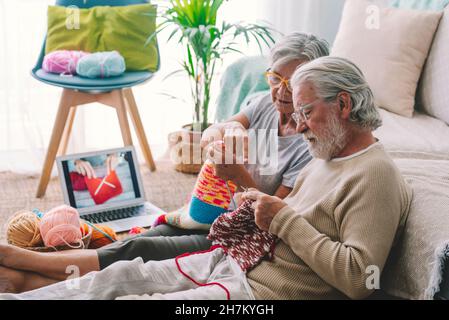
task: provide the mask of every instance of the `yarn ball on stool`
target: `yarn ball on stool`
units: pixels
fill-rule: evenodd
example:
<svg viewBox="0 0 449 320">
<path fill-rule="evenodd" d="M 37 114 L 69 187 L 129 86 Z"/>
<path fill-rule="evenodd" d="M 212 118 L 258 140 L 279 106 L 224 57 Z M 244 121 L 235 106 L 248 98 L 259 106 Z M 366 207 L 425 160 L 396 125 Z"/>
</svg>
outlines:
<svg viewBox="0 0 449 320">
<path fill-rule="evenodd" d="M 109 227 L 102 225 L 91 225 L 93 230 L 91 238 L 89 245 L 89 249 L 97 249 L 101 247 L 105 246 L 114 242 L 117 240 L 117 236 L 115 232 Z M 88 224 L 84 223 L 83 226 L 84 232 L 87 232 L 88 226 Z"/>
<path fill-rule="evenodd" d="M 52 73 L 67 75 L 75 75 L 78 62 L 81 58 L 90 54 L 82 51 L 68 50 L 58 50 L 47 54 L 44 58 L 42 65 L 42 69 L 47 72 Z"/>
<path fill-rule="evenodd" d="M 116 51 L 111 51 L 107 52 L 99 52 L 88 55 L 83 57 L 78 61 L 78 65 L 76 67 L 76 71 L 80 76 L 90 78 L 104 78 L 109 77 L 118 76 L 124 73 L 126 69 L 125 61 L 123 57 Z"/>
<path fill-rule="evenodd" d="M 62 205 L 52 209 L 43 215 L 40 224 L 40 230 L 45 246 L 50 247 L 65 245 L 77 244 L 82 245 L 82 233 L 80 229 L 79 213 L 76 209 L 66 205 Z"/>
<path fill-rule="evenodd" d="M 42 245 L 42 238 L 40 232 L 39 226 L 40 220 L 36 214 L 30 211 L 23 210 L 15 213 L 7 222 L 7 229 L 6 233 L 7 241 L 9 244 L 24 248 L 29 247 L 37 247 Z"/>
</svg>

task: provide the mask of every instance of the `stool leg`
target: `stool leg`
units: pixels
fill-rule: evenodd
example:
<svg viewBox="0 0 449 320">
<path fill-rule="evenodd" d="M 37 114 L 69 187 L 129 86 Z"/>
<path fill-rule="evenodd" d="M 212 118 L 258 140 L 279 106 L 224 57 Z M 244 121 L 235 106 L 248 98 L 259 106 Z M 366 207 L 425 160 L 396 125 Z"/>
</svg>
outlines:
<svg viewBox="0 0 449 320">
<path fill-rule="evenodd" d="M 62 142 L 58 153 L 61 155 L 65 155 L 67 150 L 68 143 L 71 133 L 73 127 L 73 123 L 75 118 L 77 106 L 74 106 L 70 108 L 70 109 L 68 117 L 68 122 L 66 125 L 62 138 Z"/>
<path fill-rule="evenodd" d="M 150 147 L 147 140 L 144 129 L 138 110 L 132 91 L 132 89 L 123 89 L 124 96 L 127 103 L 128 111 L 129 113 L 136 131 L 137 136 L 139 140 L 142 151 L 144 155 L 146 161 L 151 171 L 155 171 L 156 168 Z"/>
<path fill-rule="evenodd" d="M 132 138 L 131 134 L 128 120 L 127 116 L 125 103 L 122 91 L 121 90 L 117 90 L 113 92 L 112 93 L 110 93 L 114 95 L 115 105 L 116 110 L 124 143 L 125 146 L 129 146 L 132 145 Z"/>
<path fill-rule="evenodd" d="M 51 137 L 39 183 L 37 192 L 36 197 L 39 198 L 44 197 L 48 183 L 50 178 L 53 165 L 61 140 L 68 116 L 70 107 L 70 103 L 72 99 L 73 94 L 71 90 L 64 89 L 62 93 L 58 110 L 52 132 Z"/>
</svg>

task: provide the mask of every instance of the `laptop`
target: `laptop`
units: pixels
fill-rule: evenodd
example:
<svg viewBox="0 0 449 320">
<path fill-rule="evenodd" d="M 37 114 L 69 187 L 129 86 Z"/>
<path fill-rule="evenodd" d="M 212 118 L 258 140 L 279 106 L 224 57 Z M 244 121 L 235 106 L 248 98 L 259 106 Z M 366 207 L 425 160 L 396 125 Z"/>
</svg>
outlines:
<svg viewBox="0 0 449 320">
<path fill-rule="evenodd" d="M 105 225 L 111 228 L 116 232 L 122 232 L 127 231 L 134 227 L 150 227 L 158 216 L 164 213 L 164 211 L 146 200 L 135 151 L 132 145 L 128 147 L 62 156 L 56 159 L 64 200 L 66 204 L 77 209 L 81 218 L 95 224 Z"/>
</svg>

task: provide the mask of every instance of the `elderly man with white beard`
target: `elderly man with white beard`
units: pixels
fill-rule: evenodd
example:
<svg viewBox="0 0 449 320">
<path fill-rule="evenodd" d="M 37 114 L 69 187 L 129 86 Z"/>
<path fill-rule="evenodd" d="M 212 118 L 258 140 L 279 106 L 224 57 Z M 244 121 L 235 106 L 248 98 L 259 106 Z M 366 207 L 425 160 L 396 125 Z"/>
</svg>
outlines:
<svg viewBox="0 0 449 320">
<path fill-rule="evenodd" d="M 314 158 L 299 174 L 292 192 L 284 200 L 251 189 L 243 194 L 244 206 L 253 206 L 254 220 L 249 221 L 257 232 L 268 232 L 278 240 L 274 244 L 271 259 L 262 259 L 245 273 L 235 265 L 240 261 L 230 258 L 232 250 L 217 248 L 170 260 L 145 262 L 140 258 L 130 261 L 120 261 L 99 272 L 92 272 L 80 278 L 76 288 L 68 288 L 68 283 L 60 282 L 56 284 L 16 295 L 0 294 L 0 299 L 111 299 L 123 296 L 134 299 L 343 299 L 364 299 L 375 290 L 368 280 L 374 270 L 380 276 L 392 247 L 400 235 L 408 214 L 412 196 L 411 188 L 406 184 L 398 169 L 371 132 L 382 124 L 375 106 L 373 95 L 361 71 L 350 61 L 335 57 L 323 57 L 303 65 L 296 70 L 291 80 L 297 132 L 302 133 Z M 257 241 L 235 243 L 236 247 L 257 246 Z"/>
<path fill-rule="evenodd" d="M 405 182 L 399 171 L 372 132 L 381 125 L 381 119 L 375 107 L 373 95 L 361 71 L 350 61 L 335 57 L 323 57 L 299 68 L 292 77 L 294 116 L 298 124 L 297 130 L 302 133 L 314 158 L 299 174 L 292 192 L 284 201 L 255 191 L 248 192 L 243 198 L 256 200 L 254 204 L 256 224 L 262 229 L 277 235 L 281 240 L 276 247 L 273 261 L 265 261 L 246 275 L 256 298 L 273 299 L 320 299 L 349 297 L 355 299 L 367 298 L 373 291 L 368 279 L 373 270 L 382 271 L 392 246 L 399 237 L 407 217 L 412 197 L 412 190 Z"/>
</svg>

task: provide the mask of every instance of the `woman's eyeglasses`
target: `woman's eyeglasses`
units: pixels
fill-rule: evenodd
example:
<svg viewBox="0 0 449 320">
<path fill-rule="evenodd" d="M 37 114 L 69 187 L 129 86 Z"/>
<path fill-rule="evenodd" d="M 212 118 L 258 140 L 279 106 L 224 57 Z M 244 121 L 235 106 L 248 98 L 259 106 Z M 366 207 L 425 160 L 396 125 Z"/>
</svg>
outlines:
<svg viewBox="0 0 449 320">
<path fill-rule="evenodd" d="M 280 88 L 283 83 L 284 85 L 289 92 L 292 93 L 292 88 L 289 79 L 286 79 L 282 77 L 276 73 L 269 70 L 265 72 L 265 76 L 269 85 L 274 88 Z"/>
</svg>

